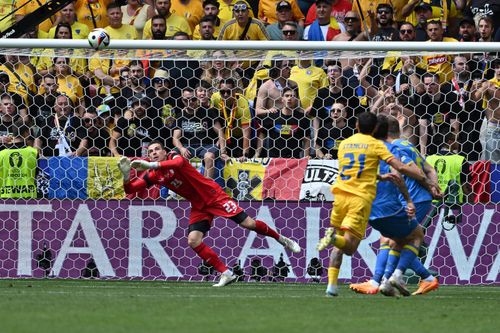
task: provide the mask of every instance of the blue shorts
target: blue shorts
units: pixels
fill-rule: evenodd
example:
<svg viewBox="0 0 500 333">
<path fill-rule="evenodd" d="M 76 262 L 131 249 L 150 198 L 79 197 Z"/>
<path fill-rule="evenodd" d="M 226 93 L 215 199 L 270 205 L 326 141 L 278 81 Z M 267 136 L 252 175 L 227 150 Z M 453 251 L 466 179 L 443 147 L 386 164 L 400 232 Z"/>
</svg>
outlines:
<svg viewBox="0 0 500 333">
<path fill-rule="evenodd" d="M 404 238 L 410 234 L 418 225 L 417 219 L 409 219 L 405 210 L 403 210 L 396 215 L 370 220 L 369 222 L 372 227 L 380 232 L 384 237 L 393 238 L 399 239 Z"/>
<path fill-rule="evenodd" d="M 421 224 L 424 222 L 432 207 L 432 201 L 426 201 L 418 203 L 415 204 L 416 208 L 416 218 L 419 224 Z"/>
</svg>

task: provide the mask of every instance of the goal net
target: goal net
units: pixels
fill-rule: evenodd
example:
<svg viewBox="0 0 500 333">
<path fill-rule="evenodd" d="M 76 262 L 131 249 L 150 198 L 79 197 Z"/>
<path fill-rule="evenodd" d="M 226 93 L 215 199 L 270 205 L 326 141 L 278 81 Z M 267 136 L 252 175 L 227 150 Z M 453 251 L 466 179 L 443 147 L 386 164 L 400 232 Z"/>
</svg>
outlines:
<svg viewBox="0 0 500 333">
<path fill-rule="evenodd" d="M 444 194 L 424 223 L 426 235 L 419 258 L 446 284 L 496 284 L 500 283 L 498 245 L 500 241 L 500 122 L 499 100 L 500 62 L 496 53 L 441 50 L 397 51 L 366 51 L 366 44 L 358 49 L 330 47 L 320 51 L 286 45 L 283 50 L 245 49 L 202 49 L 173 43 L 144 49 L 108 49 L 97 52 L 83 48 L 7 47 L 0 48 L 0 277 L 192 280 L 216 280 L 214 268 L 200 259 L 187 243 L 190 203 L 166 188 L 155 186 L 136 194 L 126 194 L 117 164 L 120 155 L 136 159 L 147 158 L 147 145 L 158 139 L 169 149 L 176 149 L 206 176 L 215 180 L 246 212 L 299 243 L 303 251 L 295 255 L 273 240 L 265 239 L 223 218 L 215 218 L 205 240 L 244 281 L 275 281 L 298 282 L 325 281 L 329 252 L 316 250 L 316 244 L 327 226 L 334 197 L 330 190 L 339 172 L 337 150 L 340 142 L 355 133 L 356 116 L 365 110 L 398 118 L 402 136 L 436 168 Z M 369 227 L 356 255 L 344 258 L 340 280 L 356 282 L 369 278 L 373 272 L 380 234 Z M 133 171 L 130 178 L 144 176 Z"/>
</svg>

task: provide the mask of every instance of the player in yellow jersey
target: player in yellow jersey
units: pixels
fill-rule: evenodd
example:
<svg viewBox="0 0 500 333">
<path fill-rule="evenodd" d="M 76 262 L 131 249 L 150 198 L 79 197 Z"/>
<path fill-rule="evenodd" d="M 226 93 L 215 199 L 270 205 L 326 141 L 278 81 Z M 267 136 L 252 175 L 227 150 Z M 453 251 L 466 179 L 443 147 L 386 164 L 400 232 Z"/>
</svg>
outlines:
<svg viewBox="0 0 500 333">
<path fill-rule="evenodd" d="M 405 165 L 392 155 L 382 141 L 375 139 L 372 135 L 377 126 L 377 116 L 369 112 L 365 112 L 359 115 L 356 126 L 358 133 L 343 141 L 339 148 L 338 156 L 339 160 L 339 173 L 336 184 L 331 187 L 334 195 L 334 205 L 331 215 L 330 223 L 333 228 L 327 228 L 325 235 L 319 242 L 317 246 L 319 251 L 326 249 L 330 245 L 334 245 L 331 255 L 328 271 L 328 287 L 326 291 L 326 296 L 334 296 L 338 295 L 337 281 L 343 254 L 352 255 L 357 249 L 364 235 L 367 225 L 372 203 L 375 197 L 377 180 L 394 180 L 395 175 L 389 174 L 378 176 L 379 161 L 383 160 L 399 172 L 414 178 L 424 183 L 430 184 L 422 171 L 417 172 Z"/>
</svg>

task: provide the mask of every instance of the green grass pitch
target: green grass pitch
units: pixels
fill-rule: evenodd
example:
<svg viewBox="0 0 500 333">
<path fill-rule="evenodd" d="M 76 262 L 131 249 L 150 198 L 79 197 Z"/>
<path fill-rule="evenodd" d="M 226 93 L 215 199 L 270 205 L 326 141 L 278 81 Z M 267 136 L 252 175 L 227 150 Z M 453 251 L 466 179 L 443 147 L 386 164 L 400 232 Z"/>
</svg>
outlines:
<svg viewBox="0 0 500 333">
<path fill-rule="evenodd" d="M 500 288 L 493 286 L 478 287 L 466 286 L 442 286 L 438 291 L 422 296 L 397 299 L 376 295 L 357 295 L 342 285 L 340 297 L 324 298 L 324 284 L 238 283 L 222 288 L 212 288 L 210 283 L 122 281 L 43 280 L 0 280 L 0 333 L 58 332 L 77 333 L 81 332 L 104 333 L 132 332 L 136 333 L 153 332 L 250 332 L 309 332 L 313 333 L 342 332 L 468 332 L 500 332 Z"/>
</svg>

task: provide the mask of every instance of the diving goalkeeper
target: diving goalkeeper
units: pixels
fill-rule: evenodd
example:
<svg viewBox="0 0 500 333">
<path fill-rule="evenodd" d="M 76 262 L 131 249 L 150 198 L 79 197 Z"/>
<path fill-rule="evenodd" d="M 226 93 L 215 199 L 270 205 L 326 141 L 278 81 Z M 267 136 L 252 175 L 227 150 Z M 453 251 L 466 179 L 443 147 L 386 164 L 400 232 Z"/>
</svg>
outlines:
<svg viewBox="0 0 500 333">
<path fill-rule="evenodd" d="M 259 234 L 273 238 L 286 248 L 294 253 L 301 252 L 299 245 L 294 241 L 279 234 L 265 223 L 250 217 L 223 190 L 216 182 L 203 176 L 192 166 L 188 160 L 175 152 L 167 152 L 160 141 L 152 141 L 148 147 L 148 156 L 152 161 L 138 160 L 131 161 L 126 157 L 122 157 L 117 164 L 124 177 L 124 189 L 127 194 L 141 191 L 146 188 L 155 184 L 163 185 L 191 202 L 191 210 L 189 222 L 188 241 L 189 246 L 205 261 L 212 265 L 221 275 L 219 282 L 213 287 L 222 287 L 235 281 L 237 277 L 221 260 L 213 250 L 203 242 L 203 238 L 212 226 L 212 221 L 215 216 L 220 216 L 232 219 L 236 223 L 247 229 L 255 231 Z M 139 171 L 150 170 L 142 177 L 133 180 L 129 180 L 131 167 Z"/>
</svg>

